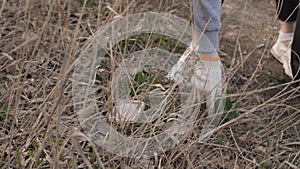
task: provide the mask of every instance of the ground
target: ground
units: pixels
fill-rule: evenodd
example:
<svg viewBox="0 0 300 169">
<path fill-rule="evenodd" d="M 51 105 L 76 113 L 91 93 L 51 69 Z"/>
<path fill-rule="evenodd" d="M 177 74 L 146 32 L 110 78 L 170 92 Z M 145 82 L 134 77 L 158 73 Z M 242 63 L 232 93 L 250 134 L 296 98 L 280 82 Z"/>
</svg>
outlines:
<svg viewBox="0 0 300 169">
<path fill-rule="evenodd" d="M 19 1 L 15 0 L 7 1 L 3 0 L 0 7 L 0 112 L 0 168 L 130 168 L 147 168 L 149 161 L 143 162 L 139 160 L 123 158 L 105 151 L 98 147 L 83 136 L 78 139 L 71 135 L 82 130 L 72 103 L 72 67 L 74 62 L 78 57 L 84 44 L 99 28 L 120 16 L 124 16 L 132 13 L 153 11 L 168 13 L 191 20 L 190 1 L 170 0 L 125 0 L 88 1 L 82 0 L 69 0 L 45 1 L 33 0 Z M 273 58 L 269 51 L 277 36 L 280 24 L 276 21 L 275 4 L 274 0 L 224 0 L 222 16 L 222 29 L 220 33 L 221 58 L 225 69 L 228 89 L 227 96 L 230 101 L 229 113 L 236 115 L 222 124 L 214 134 L 205 142 L 200 144 L 196 141 L 197 130 L 184 141 L 171 150 L 150 161 L 155 166 L 159 168 L 291 168 L 295 169 L 300 167 L 300 117 L 299 88 L 283 72 L 282 65 Z M 104 100 L 110 100 L 105 90 L 109 90 L 110 71 L 114 69 L 109 69 L 107 77 L 102 75 L 103 92 L 97 94 Z"/>
</svg>

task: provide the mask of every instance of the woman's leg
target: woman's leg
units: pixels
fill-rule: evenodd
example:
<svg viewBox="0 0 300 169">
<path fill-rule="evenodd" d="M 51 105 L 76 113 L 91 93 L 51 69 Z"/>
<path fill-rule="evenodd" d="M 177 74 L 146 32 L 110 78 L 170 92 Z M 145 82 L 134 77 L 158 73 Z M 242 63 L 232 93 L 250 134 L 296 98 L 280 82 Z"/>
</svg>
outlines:
<svg viewBox="0 0 300 169">
<path fill-rule="evenodd" d="M 299 59 L 300 53 L 300 10 L 298 10 L 298 17 L 297 17 L 295 33 L 292 45 L 291 63 L 291 64 L 293 75 L 295 78 L 296 79 L 300 79 L 300 75 L 299 71 L 300 67 L 300 57 Z"/>
<path fill-rule="evenodd" d="M 290 54 L 291 45 L 294 35 L 295 19 L 296 21 L 297 15 L 297 8 L 299 1 L 300 0 L 276 0 L 276 7 L 278 18 L 281 24 L 281 29 L 280 29 L 278 38 L 276 42 L 273 46 L 271 50 L 272 55 L 279 61 L 283 64 L 283 67 L 285 72 L 288 76 L 293 77 L 291 68 L 290 64 L 291 60 L 291 52 Z"/>
<path fill-rule="evenodd" d="M 218 35 L 221 28 L 221 10 L 222 0 L 193 0 L 193 16 L 194 22 L 193 41 L 194 45 L 192 46 L 198 46 L 194 49 L 197 54 L 204 53 L 216 53 L 211 56 L 213 57 L 217 57 L 217 55 L 215 55 L 219 49 L 219 39 Z M 203 31 L 205 36 L 201 37 L 201 32 Z"/>
<path fill-rule="evenodd" d="M 299 1 L 300 0 L 276 0 L 276 8 L 279 21 L 280 19 L 281 25 L 281 32 L 286 33 L 293 33 L 294 31 L 295 23 L 297 16 L 297 8 Z"/>
<path fill-rule="evenodd" d="M 284 22 L 295 22 L 297 17 L 297 7 L 299 3 L 299 0 L 276 0 L 276 8 L 279 21 L 280 20 Z"/>
</svg>

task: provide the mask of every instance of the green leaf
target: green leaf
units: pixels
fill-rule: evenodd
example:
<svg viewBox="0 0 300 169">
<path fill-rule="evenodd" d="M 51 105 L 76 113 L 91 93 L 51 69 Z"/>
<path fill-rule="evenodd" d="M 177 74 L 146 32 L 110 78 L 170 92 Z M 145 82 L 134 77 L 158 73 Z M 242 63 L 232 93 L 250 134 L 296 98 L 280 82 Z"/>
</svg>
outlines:
<svg viewBox="0 0 300 169">
<path fill-rule="evenodd" d="M 228 98 L 226 98 L 225 103 L 225 109 L 224 107 L 225 111 L 229 111 L 232 107 L 232 103 L 230 99 Z"/>
<path fill-rule="evenodd" d="M 223 141 L 224 143 L 225 137 L 222 133 L 218 138 L 216 142 L 216 144 L 221 144 Z"/>
<path fill-rule="evenodd" d="M 103 17 L 109 16 L 108 15 L 108 11 L 105 7 L 101 12 Z"/>
<path fill-rule="evenodd" d="M 5 110 L 3 111 L 8 110 L 8 104 L 4 104 L 2 107 L 2 110 Z"/>
<path fill-rule="evenodd" d="M 142 72 L 138 72 L 137 76 L 138 74 L 138 84 L 141 85 L 146 82 L 147 82 L 148 78 L 147 75 Z"/>
<path fill-rule="evenodd" d="M 156 37 L 154 41 L 154 42 L 158 43 L 163 46 L 166 46 L 167 45 L 168 37 L 165 35 L 160 35 Z"/>
<path fill-rule="evenodd" d="M 29 150 L 29 155 L 30 157 L 34 157 L 34 154 L 32 150 Z"/>
<path fill-rule="evenodd" d="M 84 0 L 76 0 L 81 4 L 85 3 L 84 2 Z"/>
<path fill-rule="evenodd" d="M 235 111 L 231 111 L 233 106 L 233 104 L 231 100 L 229 100 L 231 99 L 227 97 L 225 100 L 224 111 L 227 112 L 222 115 L 221 121 L 226 122 L 236 118 L 237 116 L 238 118 L 239 113 Z M 231 94 L 231 92 L 230 91 L 226 91 L 226 94 Z"/>
<path fill-rule="evenodd" d="M 235 112 L 230 112 L 226 115 L 225 120 L 229 121 L 236 118 L 238 115 L 238 113 L 234 111 Z"/>
</svg>

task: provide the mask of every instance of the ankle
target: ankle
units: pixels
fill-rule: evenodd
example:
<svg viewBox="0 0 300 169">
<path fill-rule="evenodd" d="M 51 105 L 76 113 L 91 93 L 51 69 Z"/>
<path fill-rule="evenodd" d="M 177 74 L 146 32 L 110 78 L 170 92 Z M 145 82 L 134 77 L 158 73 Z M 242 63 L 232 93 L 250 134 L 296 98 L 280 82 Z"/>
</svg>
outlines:
<svg viewBox="0 0 300 169">
<path fill-rule="evenodd" d="M 278 42 L 283 41 L 291 41 L 293 39 L 294 35 L 293 31 L 292 33 L 286 33 L 280 30 L 279 35 L 277 40 Z"/>
<path fill-rule="evenodd" d="M 286 33 L 293 33 L 295 29 L 295 22 L 285 22 L 281 21 L 281 32 Z"/>
</svg>

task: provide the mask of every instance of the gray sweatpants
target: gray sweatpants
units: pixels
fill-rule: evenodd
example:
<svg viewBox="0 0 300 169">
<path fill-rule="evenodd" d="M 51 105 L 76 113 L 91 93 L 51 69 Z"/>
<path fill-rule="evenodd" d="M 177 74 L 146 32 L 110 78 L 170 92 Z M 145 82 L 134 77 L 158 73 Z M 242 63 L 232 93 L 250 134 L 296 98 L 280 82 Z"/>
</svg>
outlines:
<svg viewBox="0 0 300 169">
<path fill-rule="evenodd" d="M 195 29 L 196 29 L 202 32 L 203 30 L 206 37 L 201 37 L 201 38 L 198 44 L 199 48 L 198 47 L 196 53 L 220 51 L 219 50 L 219 39 L 218 35 L 221 28 L 221 10 L 222 0 L 193 0 L 193 9 L 194 25 Z M 208 44 L 208 39 L 211 43 L 212 44 Z"/>
</svg>

